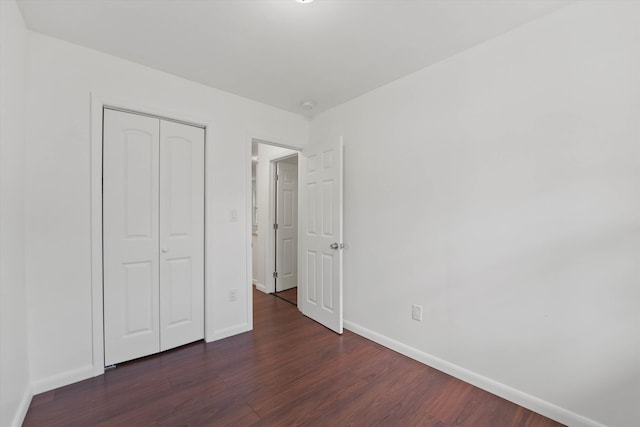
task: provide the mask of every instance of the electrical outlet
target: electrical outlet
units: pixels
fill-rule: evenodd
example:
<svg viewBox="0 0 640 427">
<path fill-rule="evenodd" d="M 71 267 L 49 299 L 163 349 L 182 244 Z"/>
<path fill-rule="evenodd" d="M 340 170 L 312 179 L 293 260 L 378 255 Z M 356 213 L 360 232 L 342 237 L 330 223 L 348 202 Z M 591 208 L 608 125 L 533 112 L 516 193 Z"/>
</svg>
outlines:
<svg viewBox="0 0 640 427">
<path fill-rule="evenodd" d="M 237 289 L 230 289 L 228 298 L 230 302 L 236 301 L 237 299 Z"/>
<path fill-rule="evenodd" d="M 238 220 L 238 212 L 236 209 L 232 209 L 231 211 L 230 209 L 229 217 L 231 222 L 237 222 Z"/>
<path fill-rule="evenodd" d="M 422 321 L 422 306 L 413 304 L 415 305 L 412 305 L 412 319 L 418 321 Z"/>
</svg>

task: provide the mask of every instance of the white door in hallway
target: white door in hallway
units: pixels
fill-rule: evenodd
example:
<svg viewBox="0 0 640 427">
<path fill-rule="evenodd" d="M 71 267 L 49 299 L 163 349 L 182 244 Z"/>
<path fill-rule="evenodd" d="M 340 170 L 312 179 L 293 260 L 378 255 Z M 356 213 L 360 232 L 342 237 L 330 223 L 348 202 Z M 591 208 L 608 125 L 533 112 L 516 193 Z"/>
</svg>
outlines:
<svg viewBox="0 0 640 427">
<path fill-rule="evenodd" d="M 276 172 L 277 176 L 276 187 L 276 221 L 277 225 L 276 234 L 276 292 L 290 289 L 297 286 L 297 249 L 298 229 L 297 225 L 298 209 L 297 195 L 298 191 L 298 169 L 296 164 L 284 160 L 276 163 Z"/>
<path fill-rule="evenodd" d="M 304 149 L 299 157 L 300 201 L 299 232 L 299 293 L 299 307 L 302 313 L 338 333 L 343 333 L 342 273 L 343 224 L 343 146 L 342 137 L 333 142 L 323 145 L 315 145 Z"/>
<path fill-rule="evenodd" d="M 204 129 L 126 112 L 105 109 L 103 147 L 103 243 L 105 366 L 151 354 L 203 338 L 204 332 L 204 264 Z"/>
</svg>

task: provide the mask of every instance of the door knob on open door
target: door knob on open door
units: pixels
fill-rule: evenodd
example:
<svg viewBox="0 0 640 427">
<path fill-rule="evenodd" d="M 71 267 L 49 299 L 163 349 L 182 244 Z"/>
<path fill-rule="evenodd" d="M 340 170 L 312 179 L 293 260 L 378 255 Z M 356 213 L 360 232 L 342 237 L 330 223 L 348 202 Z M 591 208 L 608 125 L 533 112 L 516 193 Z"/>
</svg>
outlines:
<svg viewBox="0 0 640 427">
<path fill-rule="evenodd" d="M 334 250 L 342 249 L 344 248 L 344 244 L 340 243 L 339 245 L 337 242 L 330 245 L 330 248 Z"/>
</svg>

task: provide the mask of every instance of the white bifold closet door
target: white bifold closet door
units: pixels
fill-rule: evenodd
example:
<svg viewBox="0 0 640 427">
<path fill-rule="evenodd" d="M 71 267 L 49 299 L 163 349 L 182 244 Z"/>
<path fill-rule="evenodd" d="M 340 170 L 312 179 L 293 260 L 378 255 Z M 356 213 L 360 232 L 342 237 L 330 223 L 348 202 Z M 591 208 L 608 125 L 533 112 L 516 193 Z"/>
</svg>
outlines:
<svg viewBox="0 0 640 427">
<path fill-rule="evenodd" d="M 105 365 L 111 365 L 155 353 L 204 338 L 204 129 L 161 119 L 105 109 L 103 145 L 103 241 Z"/>
</svg>

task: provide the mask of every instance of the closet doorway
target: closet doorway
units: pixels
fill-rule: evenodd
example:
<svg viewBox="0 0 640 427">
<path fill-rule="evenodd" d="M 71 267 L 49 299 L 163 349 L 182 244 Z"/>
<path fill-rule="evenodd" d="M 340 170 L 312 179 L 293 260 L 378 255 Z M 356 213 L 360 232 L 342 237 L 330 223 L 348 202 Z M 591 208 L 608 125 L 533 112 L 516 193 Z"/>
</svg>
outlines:
<svg viewBox="0 0 640 427">
<path fill-rule="evenodd" d="M 163 351 L 204 338 L 204 148 L 205 132 L 203 128 L 162 118 L 105 108 L 103 118 L 103 282 L 105 366 L 111 365 Z"/>
</svg>

